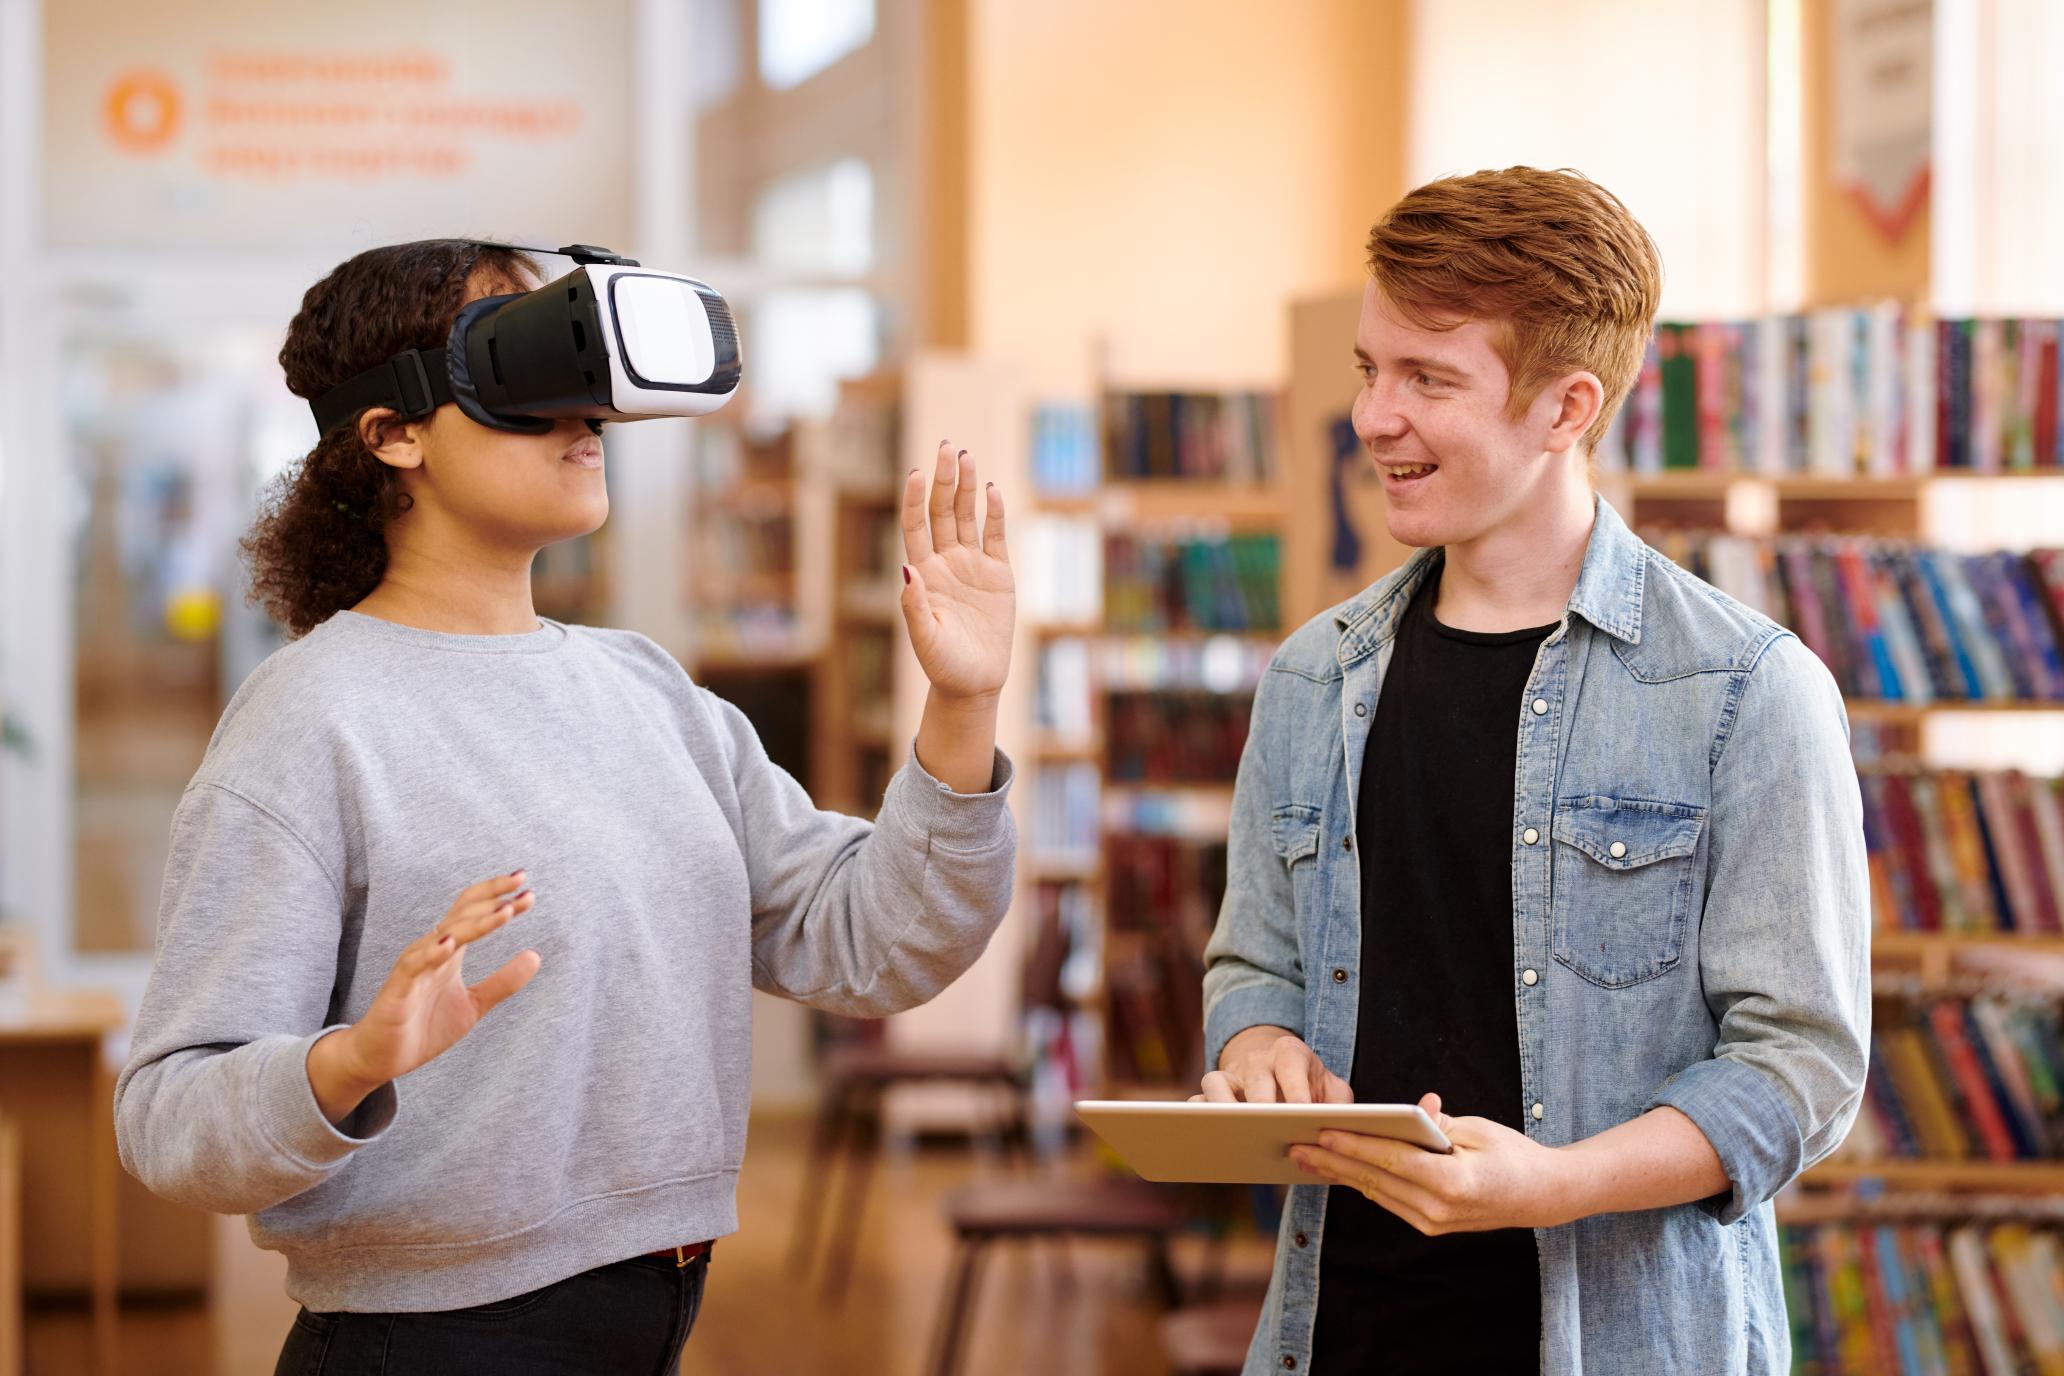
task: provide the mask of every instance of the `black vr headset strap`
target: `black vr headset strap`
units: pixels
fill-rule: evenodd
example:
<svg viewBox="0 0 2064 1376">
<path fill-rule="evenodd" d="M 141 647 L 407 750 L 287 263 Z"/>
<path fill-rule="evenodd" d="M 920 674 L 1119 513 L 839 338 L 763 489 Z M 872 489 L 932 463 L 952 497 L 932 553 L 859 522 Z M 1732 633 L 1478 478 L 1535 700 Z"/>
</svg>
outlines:
<svg viewBox="0 0 2064 1376">
<path fill-rule="evenodd" d="M 355 418 L 363 409 L 376 407 L 393 409 L 409 421 L 421 420 L 441 405 L 455 400 L 448 372 L 447 349 L 408 350 L 352 378 L 309 403 L 321 433 L 326 434 L 336 425 Z"/>
</svg>

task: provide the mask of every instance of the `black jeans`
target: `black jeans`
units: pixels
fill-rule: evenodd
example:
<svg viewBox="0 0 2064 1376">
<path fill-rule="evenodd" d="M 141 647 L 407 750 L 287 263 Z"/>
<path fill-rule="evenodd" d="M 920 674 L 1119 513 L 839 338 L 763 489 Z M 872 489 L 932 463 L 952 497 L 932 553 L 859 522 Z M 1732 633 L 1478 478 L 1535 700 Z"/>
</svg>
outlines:
<svg viewBox="0 0 2064 1376">
<path fill-rule="evenodd" d="M 673 1373 L 701 1305 L 709 1262 L 706 1255 L 681 1268 L 670 1258 L 641 1257 L 599 1267 L 512 1298 L 463 1309 L 415 1313 L 299 1312 L 282 1350 L 274 1376 L 464 1376 L 475 1372 L 512 1376 L 665 1376 Z"/>
</svg>

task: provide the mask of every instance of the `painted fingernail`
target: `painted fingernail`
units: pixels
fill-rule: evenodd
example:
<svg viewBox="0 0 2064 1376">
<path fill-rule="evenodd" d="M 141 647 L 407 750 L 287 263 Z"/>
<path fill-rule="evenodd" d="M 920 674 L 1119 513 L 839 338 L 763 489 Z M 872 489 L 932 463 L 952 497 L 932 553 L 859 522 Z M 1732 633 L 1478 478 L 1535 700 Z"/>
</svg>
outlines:
<svg viewBox="0 0 2064 1376">
<path fill-rule="evenodd" d="M 958 453 L 957 457 L 961 458 L 965 458 L 969 452 L 965 449 L 960 449 Z"/>
<path fill-rule="evenodd" d="M 907 565 L 902 567 L 902 572 L 903 580 L 907 586 L 911 581 L 911 572 Z"/>
<path fill-rule="evenodd" d="M 449 946 L 452 942 L 453 938 L 448 933 L 440 938 L 437 944 L 440 946 Z"/>
</svg>

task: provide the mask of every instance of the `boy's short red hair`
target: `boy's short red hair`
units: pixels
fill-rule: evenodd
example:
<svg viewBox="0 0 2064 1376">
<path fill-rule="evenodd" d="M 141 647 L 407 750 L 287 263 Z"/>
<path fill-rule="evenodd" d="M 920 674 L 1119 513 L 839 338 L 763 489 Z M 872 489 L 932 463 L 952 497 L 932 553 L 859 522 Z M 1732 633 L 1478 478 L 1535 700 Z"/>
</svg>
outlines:
<svg viewBox="0 0 2064 1376">
<path fill-rule="evenodd" d="M 1492 342 L 1511 375 L 1509 415 L 1521 415 L 1550 380 L 1576 369 L 1596 374 L 1604 388 L 1604 406 L 1582 441 L 1587 452 L 1595 448 L 1638 376 L 1661 292 L 1661 265 L 1653 241 L 1620 200 L 1578 172 L 1517 167 L 1435 180 L 1405 195 L 1372 227 L 1367 246 L 1367 267 L 1393 310 L 1417 328 L 1448 329 L 1473 319 L 1493 325 Z"/>
</svg>

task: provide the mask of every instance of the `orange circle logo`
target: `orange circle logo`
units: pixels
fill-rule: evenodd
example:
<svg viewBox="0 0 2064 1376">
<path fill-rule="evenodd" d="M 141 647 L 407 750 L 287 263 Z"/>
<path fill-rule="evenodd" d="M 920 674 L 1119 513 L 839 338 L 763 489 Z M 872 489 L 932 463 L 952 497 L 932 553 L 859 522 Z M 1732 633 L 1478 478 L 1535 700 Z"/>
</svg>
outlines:
<svg viewBox="0 0 2064 1376">
<path fill-rule="evenodd" d="M 109 89 L 103 107 L 105 126 L 114 143 L 130 153 L 147 154 L 161 151 L 177 133 L 181 114 L 178 89 L 169 77 L 158 71 L 141 69 L 122 74 Z"/>
</svg>

